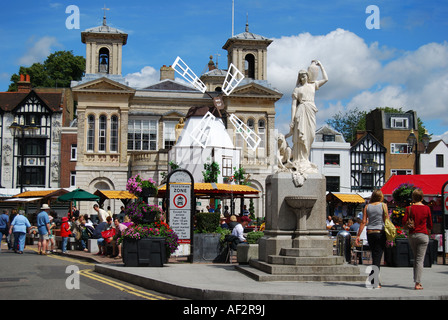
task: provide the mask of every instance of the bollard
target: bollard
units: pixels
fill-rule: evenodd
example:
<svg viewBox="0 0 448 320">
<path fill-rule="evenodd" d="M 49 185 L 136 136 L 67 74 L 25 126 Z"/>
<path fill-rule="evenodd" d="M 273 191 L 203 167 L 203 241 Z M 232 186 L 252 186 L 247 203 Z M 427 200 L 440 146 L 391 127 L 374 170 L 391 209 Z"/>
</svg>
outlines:
<svg viewBox="0 0 448 320">
<path fill-rule="evenodd" d="M 338 232 L 337 237 L 337 254 L 344 257 L 345 262 L 350 263 L 351 259 L 351 236 L 349 232 L 344 230 Z"/>
</svg>

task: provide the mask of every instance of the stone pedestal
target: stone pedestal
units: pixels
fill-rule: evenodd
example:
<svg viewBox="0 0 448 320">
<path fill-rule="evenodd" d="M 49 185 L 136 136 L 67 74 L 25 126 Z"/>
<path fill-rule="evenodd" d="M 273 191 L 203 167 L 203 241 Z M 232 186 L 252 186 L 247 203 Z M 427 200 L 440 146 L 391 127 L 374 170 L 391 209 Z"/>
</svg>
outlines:
<svg viewBox="0 0 448 320">
<path fill-rule="evenodd" d="M 277 173 L 268 177 L 266 181 L 266 223 L 265 236 L 259 240 L 259 260 L 250 260 L 249 266 L 238 266 L 239 270 L 260 281 L 365 281 L 365 276 L 361 276 L 358 267 L 344 263 L 343 257 L 333 255 L 333 241 L 329 237 L 326 228 L 326 184 L 325 177 L 319 174 L 309 175 L 301 188 L 294 185 L 291 173 Z"/>
</svg>

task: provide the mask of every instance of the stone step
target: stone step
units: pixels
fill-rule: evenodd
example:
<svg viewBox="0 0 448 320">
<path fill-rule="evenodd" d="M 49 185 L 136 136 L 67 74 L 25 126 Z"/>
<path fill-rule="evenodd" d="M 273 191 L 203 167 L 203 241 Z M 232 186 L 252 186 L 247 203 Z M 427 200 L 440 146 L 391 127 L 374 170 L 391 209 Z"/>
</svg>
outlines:
<svg viewBox="0 0 448 320">
<path fill-rule="evenodd" d="M 271 264 L 261 261 L 251 259 L 249 265 L 256 268 L 269 274 L 280 275 L 313 275 L 328 276 L 349 275 L 351 276 L 356 275 L 360 275 L 360 271 L 359 267 L 352 265 L 347 264 L 337 265 L 313 265 L 309 266 L 305 265 L 285 265 Z"/>
<path fill-rule="evenodd" d="M 286 256 L 301 257 L 325 257 L 332 254 L 332 249 L 330 250 L 326 248 L 282 248 L 280 251 L 280 255 Z"/>
<path fill-rule="evenodd" d="M 365 282 L 368 276 L 358 275 L 320 275 L 316 274 L 312 275 L 295 274 L 291 275 L 285 274 L 279 274 L 273 275 L 262 271 L 249 265 L 240 265 L 235 267 L 238 271 L 257 281 L 263 282 L 274 281 L 288 281 L 307 282 L 311 281 L 330 282 Z"/>
<path fill-rule="evenodd" d="M 344 258 L 341 256 L 332 256 L 334 255 L 323 257 L 296 257 L 292 256 L 274 255 L 270 255 L 267 262 L 270 264 L 296 265 L 310 266 L 311 265 L 321 265 L 325 266 L 332 265 L 342 265 L 344 262 Z"/>
</svg>

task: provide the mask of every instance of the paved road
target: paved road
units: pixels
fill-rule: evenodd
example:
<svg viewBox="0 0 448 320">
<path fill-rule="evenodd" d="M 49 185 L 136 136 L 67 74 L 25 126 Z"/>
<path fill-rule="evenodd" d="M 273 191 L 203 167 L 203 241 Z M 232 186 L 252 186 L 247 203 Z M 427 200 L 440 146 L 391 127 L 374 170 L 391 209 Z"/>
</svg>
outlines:
<svg viewBox="0 0 448 320">
<path fill-rule="evenodd" d="M 31 248 L 27 248 L 23 254 L 17 254 L 11 251 L 3 250 L 0 255 L 0 299 L 7 300 L 111 300 L 177 300 L 174 296 L 165 295 L 105 276 L 94 272 L 94 264 L 80 260 L 58 255 L 41 256 Z"/>
</svg>

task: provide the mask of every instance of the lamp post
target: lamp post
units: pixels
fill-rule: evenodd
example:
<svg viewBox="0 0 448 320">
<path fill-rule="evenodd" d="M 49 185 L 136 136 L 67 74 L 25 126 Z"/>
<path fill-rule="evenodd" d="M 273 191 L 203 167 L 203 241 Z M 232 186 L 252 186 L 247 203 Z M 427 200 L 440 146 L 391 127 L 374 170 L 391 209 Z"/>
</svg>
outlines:
<svg viewBox="0 0 448 320">
<path fill-rule="evenodd" d="M 13 122 L 9 128 L 13 137 L 19 141 L 20 156 L 21 160 L 20 169 L 20 192 L 23 193 L 24 178 L 24 174 L 25 152 L 25 133 L 28 132 L 28 136 L 32 137 L 39 128 L 35 123 L 34 116 L 31 120 L 31 124 L 28 125 L 24 123 L 24 119 L 22 117 L 19 124 L 16 117 Z"/>
<path fill-rule="evenodd" d="M 411 150 L 411 153 L 414 149 L 414 145 L 415 147 L 415 170 L 416 174 L 420 174 L 420 163 L 418 147 L 418 140 L 415 134 L 413 128 L 407 138 L 408 147 L 409 146 Z M 430 138 L 427 132 L 427 130 L 425 130 L 425 132 L 421 140 L 425 147 L 425 154 L 430 141 Z"/>
</svg>

